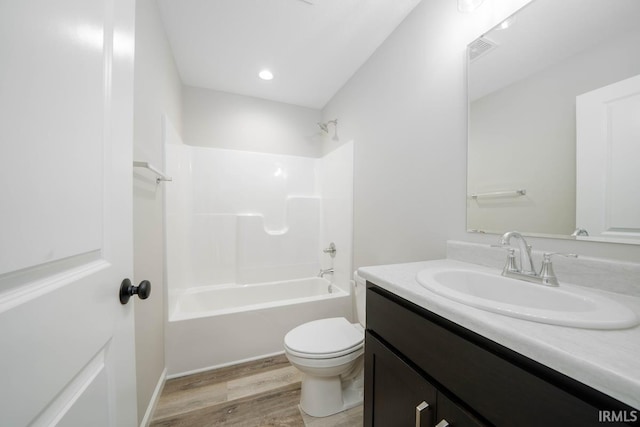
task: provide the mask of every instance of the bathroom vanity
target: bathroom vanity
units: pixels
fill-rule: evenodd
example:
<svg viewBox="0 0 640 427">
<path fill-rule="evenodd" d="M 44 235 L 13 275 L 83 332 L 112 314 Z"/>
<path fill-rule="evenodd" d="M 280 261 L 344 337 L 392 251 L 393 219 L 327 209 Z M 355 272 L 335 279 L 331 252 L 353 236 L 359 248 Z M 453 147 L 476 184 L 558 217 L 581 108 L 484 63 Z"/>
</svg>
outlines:
<svg viewBox="0 0 640 427">
<path fill-rule="evenodd" d="M 367 325 L 365 349 L 365 426 L 557 426 L 640 425 L 640 362 L 637 355 L 640 348 L 640 327 L 603 331 L 549 325 L 508 317 L 466 306 L 439 296 L 421 287 L 415 279 L 417 273 L 425 268 L 449 266 L 458 267 L 465 264 L 450 260 L 361 268 L 358 273 L 367 280 Z M 624 301 L 638 312 L 638 298 L 630 297 Z"/>
</svg>

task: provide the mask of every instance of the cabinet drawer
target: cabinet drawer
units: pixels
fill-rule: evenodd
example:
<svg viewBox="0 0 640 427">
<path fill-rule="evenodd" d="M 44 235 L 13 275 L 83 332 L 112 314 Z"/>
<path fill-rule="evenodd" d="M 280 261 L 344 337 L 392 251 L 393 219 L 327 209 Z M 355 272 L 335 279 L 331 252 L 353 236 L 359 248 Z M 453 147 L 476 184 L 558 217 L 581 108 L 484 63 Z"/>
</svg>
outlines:
<svg viewBox="0 0 640 427">
<path fill-rule="evenodd" d="M 384 290 L 369 284 L 367 292 L 367 328 L 427 373 L 434 381 L 436 386 L 445 389 L 490 422 L 499 426 L 565 426 L 569 425 L 598 426 L 598 409 L 620 410 L 622 404 L 607 396 L 455 324 Z M 563 382 L 561 386 L 551 381 L 561 377 Z M 577 398 L 577 391 L 584 394 Z"/>
</svg>

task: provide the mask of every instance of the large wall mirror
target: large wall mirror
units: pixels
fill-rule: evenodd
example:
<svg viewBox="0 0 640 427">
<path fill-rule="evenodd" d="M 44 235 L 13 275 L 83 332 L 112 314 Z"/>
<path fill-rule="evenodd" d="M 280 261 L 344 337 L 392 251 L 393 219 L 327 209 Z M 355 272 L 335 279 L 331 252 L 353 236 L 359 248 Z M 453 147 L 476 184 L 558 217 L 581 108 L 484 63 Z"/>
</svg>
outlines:
<svg viewBox="0 0 640 427">
<path fill-rule="evenodd" d="M 516 230 L 529 235 L 640 244 L 640 0 L 534 0 L 508 19 L 470 44 L 468 51 L 469 111 L 467 227 L 469 231 L 495 233 Z"/>
</svg>

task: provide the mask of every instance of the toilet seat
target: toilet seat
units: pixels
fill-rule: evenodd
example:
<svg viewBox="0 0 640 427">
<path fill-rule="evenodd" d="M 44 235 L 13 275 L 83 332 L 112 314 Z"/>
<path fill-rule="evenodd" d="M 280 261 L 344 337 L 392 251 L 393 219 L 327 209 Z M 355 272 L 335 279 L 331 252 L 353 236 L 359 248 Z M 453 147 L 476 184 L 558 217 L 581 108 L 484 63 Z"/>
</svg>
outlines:
<svg viewBox="0 0 640 427">
<path fill-rule="evenodd" d="M 322 353 L 318 354 L 314 353 L 310 353 L 298 352 L 291 349 L 285 345 L 285 349 L 287 354 L 297 357 L 305 359 L 335 359 L 358 351 L 364 347 L 362 343 L 349 349 L 345 350 L 341 352 L 331 353 Z"/>
<path fill-rule="evenodd" d="M 357 327 L 349 322 L 343 317 L 318 320 L 306 323 L 295 328 L 286 334 L 284 341 L 286 351 L 290 354 L 301 358 L 314 359 L 327 359 L 340 357 L 357 351 L 363 347 L 364 335 L 362 329 Z"/>
</svg>

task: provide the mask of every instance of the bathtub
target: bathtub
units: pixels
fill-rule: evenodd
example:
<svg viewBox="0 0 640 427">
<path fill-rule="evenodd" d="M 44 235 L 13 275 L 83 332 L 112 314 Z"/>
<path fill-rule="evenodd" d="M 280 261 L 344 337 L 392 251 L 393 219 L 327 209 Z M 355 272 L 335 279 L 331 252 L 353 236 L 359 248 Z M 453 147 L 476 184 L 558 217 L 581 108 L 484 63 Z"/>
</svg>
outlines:
<svg viewBox="0 0 640 427">
<path fill-rule="evenodd" d="M 166 334 L 166 362 L 169 377 L 176 377 L 282 353 L 284 336 L 288 331 L 301 324 L 313 320 L 330 317 L 341 317 L 352 318 L 352 306 L 351 295 L 344 289 L 350 289 L 349 285 L 343 286 L 332 285 L 332 293 L 328 292 L 330 282 L 323 278 L 313 277 L 302 279 L 244 285 L 235 284 L 190 288 L 178 295 L 170 313 Z"/>
</svg>

